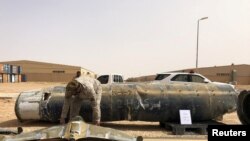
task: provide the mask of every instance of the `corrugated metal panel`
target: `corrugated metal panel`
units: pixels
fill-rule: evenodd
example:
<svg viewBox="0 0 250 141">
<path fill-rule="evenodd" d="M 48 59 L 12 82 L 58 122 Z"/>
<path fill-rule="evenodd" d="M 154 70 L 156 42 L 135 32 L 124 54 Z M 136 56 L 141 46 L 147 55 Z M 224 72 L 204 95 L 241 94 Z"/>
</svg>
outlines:
<svg viewBox="0 0 250 141">
<path fill-rule="evenodd" d="M 21 74 L 22 72 L 22 67 L 20 66 L 18 66 L 18 74 Z"/>
<path fill-rule="evenodd" d="M 0 64 L 0 73 L 3 73 L 3 64 Z"/>
<path fill-rule="evenodd" d="M 9 74 L 7 74 L 7 82 L 10 83 L 11 83 L 11 79 L 12 81 L 11 76 L 10 74 Z"/>
<path fill-rule="evenodd" d="M 18 82 L 22 82 L 22 75 L 20 73 L 18 76 Z"/>
<path fill-rule="evenodd" d="M 8 74 L 3 74 L 3 81 L 4 83 L 8 83 L 9 81 Z"/>
<path fill-rule="evenodd" d="M 15 83 L 18 82 L 19 82 L 18 79 L 18 75 L 15 75 L 14 80 L 15 78 Z"/>
<path fill-rule="evenodd" d="M 0 83 L 3 83 L 3 74 L 0 74 Z"/>
<path fill-rule="evenodd" d="M 12 74 L 10 76 L 11 80 L 9 81 L 13 83 L 15 82 L 15 76 L 16 75 Z"/>
<path fill-rule="evenodd" d="M 11 83 L 22 82 L 22 78 L 20 74 L 12 74 L 4 73 L 0 73 L 0 83 Z"/>
<path fill-rule="evenodd" d="M 12 73 L 12 69 L 13 65 L 10 65 L 10 73 L 9 71 L 10 75 Z"/>
<path fill-rule="evenodd" d="M 18 74 L 18 66 L 16 66 L 12 65 L 11 70 L 12 70 L 11 73 Z"/>
<path fill-rule="evenodd" d="M 7 64 L 4 64 L 3 67 L 3 72 L 6 73 L 11 73 L 11 65 Z"/>
<path fill-rule="evenodd" d="M 27 82 L 27 79 L 25 74 L 22 74 L 21 77 L 21 82 Z"/>
</svg>

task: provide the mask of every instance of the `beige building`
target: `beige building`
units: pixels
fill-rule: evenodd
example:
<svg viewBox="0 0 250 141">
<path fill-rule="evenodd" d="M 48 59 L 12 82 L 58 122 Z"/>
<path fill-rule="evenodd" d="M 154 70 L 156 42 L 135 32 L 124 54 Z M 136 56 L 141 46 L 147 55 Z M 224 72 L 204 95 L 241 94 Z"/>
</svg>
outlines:
<svg viewBox="0 0 250 141">
<path fill-rule="evenodd" d="M 8 64 L 12 65 L 21 66 L 22 70 L 21 71 L 21 76 L 22 82 L 66 82 L 70 80 L 75 76 L 77 71 L 79 71 L 83 74 L 81 75 L 87 75 L 91 77 L 96 77 L 96 75 L 95 73 L 91 71 L 86 69 L 79 66 L 74 66 L 58 64 L 49 63 L 32 61 L 25 60 L 21 60 L 19 61 L 12 61 L 0 62 L 0 64 Z"/>
<path fill-rule="evenodd" d="M 237 65 L 231 64 L 233 65 L 223 66 L 218 66 L 210 67 L 198 68 L 198 70 L 197 70 L 194 68 L 179 70 L 170 72 L 189 72 L 192 70 L 201 74 L 208 78 L 212 81 L 222 82 L 226 83 L 230 83 L 242 85 L 250 85 L 250 65 L 245 64 Z M 156 75 L 147 75 L 149 76 L 143 76 L 134 78 L 130 78 L 126 81 L 134 82 L 138 82 L 149 81 L 155 80 L 154 79 Z"/>
<path fill-rule="evenodd" d="M 203 75 L 213 81 L 223 82 L 227 83 L 232 82 L 241 85 L 249 85 L 250 83 L 250 65 L 244 64 L 237 65 L 231 64 L 233 65 L 223 66 L 218 66 L 210 67 L 198 68 L 197 70 L 193 68 L 191 69 L 185 69 L 180 71 L 185 72 L 189 72 L 190 70 L 194 70 L 194 71 L 199 73 Z M 177 72 L 176 70 L 175 72 Z"/>
</svg>

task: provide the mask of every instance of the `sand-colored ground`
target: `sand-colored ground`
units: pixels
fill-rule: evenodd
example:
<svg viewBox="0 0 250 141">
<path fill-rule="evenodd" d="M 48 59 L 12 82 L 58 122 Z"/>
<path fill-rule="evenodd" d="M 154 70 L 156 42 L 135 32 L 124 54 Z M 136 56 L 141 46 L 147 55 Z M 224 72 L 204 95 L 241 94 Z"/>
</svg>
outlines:
<svg viewBox="0 0 250 141">
<path fill-rule="evenodd" d="M 45 82 L 24 82 L 22 83 L 0 83 L 0 93 L 19 93 L 23 91 L 31 90 L 36 89 L 49 87 L 58 85 L 67 84 L 65 83 L 61 83 Z"/>
<path fill-rule="evenodd" d="M 52 126 L 58 124 L 38 121 L 29 121 L 21 123 L 17 120 L 15 114 L 14 110 L 15 102 L 15 97 L 13 98 L 1 98 L 1 95 L 3 95 L 7 93 L 9 95 L 23 91 L 42 88 L 58 85 L 60 85 L 63 83 L 29 83 L 25 82 L 27 83 L 6 83 L 0 84 L 0 127 L 12 128 L 12 129 L 17 127 L 19 126 L 24 127 L 24 132 L 32 131 L 34 130 Z M 165 129 L 158 126 L 160 124 L 157 122 L 146 122 L 136 121 L 130 122 L 132 121 L 121 121 L 117 122 L 110 122 L 102 123 L 102 127 L 103 126 L 109 127 L 121 130 L 126 132 L 127 134 L 135 136 L 140 136 L 153 138 L 149 140 L 157 140 L 155 139 L 160 137 L 169 138 L 173 138 L 170 140 L 174 140 L 177 138 L 182 141 L 182 138 L 189 138 L 189 140 L 197 139 L 202 140 L 206 140 L 206 136 L 200 135 L 194 135 L 191 131 L 190 135 L 180 136 L 178 136 L 172 135 L 171 131 L 169 131 Z M 229 114 L 225 115 L 223 119 L 223 123 L 230 124 L 240 124 L 240 120 L 239 122 L 236 112 Z M 250 89 L 250 86 L 237 86 L 237 88 L 244 89 Z"/>
</svg>

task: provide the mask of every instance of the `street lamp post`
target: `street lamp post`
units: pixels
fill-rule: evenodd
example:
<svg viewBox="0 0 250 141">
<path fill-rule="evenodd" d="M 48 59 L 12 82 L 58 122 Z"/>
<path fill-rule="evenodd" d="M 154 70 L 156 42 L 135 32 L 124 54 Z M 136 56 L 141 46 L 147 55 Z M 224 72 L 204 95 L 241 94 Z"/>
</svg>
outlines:
<svg viewBox="0 0 250 141">
<path fill-rule="evenodd" d="M 198 69 L 198 50 L 199 36 L 199 21 L 203 20 L 208 19 L 208 17 L 205 17 L 198 19 L 197 30 L 197 43 L 196 56 L 196 73 Z"/>
</svg>

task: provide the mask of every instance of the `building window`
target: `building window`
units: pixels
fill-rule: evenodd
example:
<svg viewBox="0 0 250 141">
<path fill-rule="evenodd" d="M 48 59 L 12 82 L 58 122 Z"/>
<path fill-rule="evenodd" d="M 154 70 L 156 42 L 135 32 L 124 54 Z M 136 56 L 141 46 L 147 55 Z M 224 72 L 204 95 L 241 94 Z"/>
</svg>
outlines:
<svg viewBox="0 0 250 141">
<path fill-rule="evenodd" d="M 65 71 L 63 70 L 54 70 L 51 72 L 56 73 L 65 73 Z"/>
<path fill-rule="evenodd" d="M 230 74 L 228 73 L 218 73 L 215 75 L 220 76 L 230 76 Z"/>
</svg>

